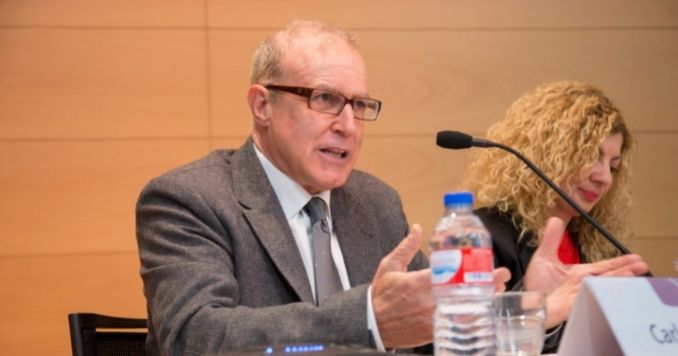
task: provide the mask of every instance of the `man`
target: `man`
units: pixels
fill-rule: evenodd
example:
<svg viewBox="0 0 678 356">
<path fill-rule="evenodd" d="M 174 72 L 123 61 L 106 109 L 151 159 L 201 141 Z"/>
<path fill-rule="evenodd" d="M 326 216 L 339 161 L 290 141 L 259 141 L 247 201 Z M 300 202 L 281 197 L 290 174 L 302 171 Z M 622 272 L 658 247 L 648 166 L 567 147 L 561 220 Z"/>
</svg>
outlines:
<svg viewBox="0 0 678 356">
<path fill-rule="evenodd" d="M 137 206 L 137 235 L 149 322 L 148 350 L 150 354 L 213 354 L 275 344 L 311 342 L 383 349 L 408 348 L 431 343 L 434 303 L 430 294 L 430 278 L 425 257 L 418 250 L 421 243 L 421 228 L 415 224 L 409 232 L 399 196 L 393 189 L 369 174 L 353 170 L 361 147 L 365 121 L 375 120 L 382 104 L 369 96 L 365 64 L 352 35 L 320 23 L 296 21 L 264 41 L 255 52 L 250 87 L 246 96 L 253 119 L 253 133 L 240 149 L 216 151 L 206 157 L 152 180 L 141 194 Z M 325 258 L 315 257 L 316 235 L 329 241 Z M 494 272 L 495 287 L 500 291 L 510 272 L 502 267 Z M 558 295 L 569 301 L 574 286 Z M 316 209 L 306 207 L 310 202 L 319 202 Z"/>
<path fill-rule="evenodd" d="M 214 152 L 207 157 L 152 180 L 143 191 L 137 204 L 137 234 L 149 320 L 148 348 L 151 354 L 212 354 L 264 345 L 298 342 L 317 342 L 364 347 L 399 348 L 416 346 L 432 342 L 432 315 L 434 304 L 430 294 L 430 278 L 426 260 L 419 251 L 422 230 L 415 224 L 410 235 L 398 193 L 371 175 L 353 170 L 361 147 L 365 122 L 377 118 L 381 103 L 369 97 L 365 64 L 352 35 L 319 23 L 297 21 L 267 39 L 256 51 L 247 99 L 253 118 L 253 135 L 239 150 Z M 343 290 L 319 301 L 314 280 L 315 264 L 311 251 L 309 214 L 303 209 L 313 196 L 323 199 L 328 217 L 332 256 Z M 497 279 L 499 286 L 509 278 L 505 269 Z"/>
</svg>

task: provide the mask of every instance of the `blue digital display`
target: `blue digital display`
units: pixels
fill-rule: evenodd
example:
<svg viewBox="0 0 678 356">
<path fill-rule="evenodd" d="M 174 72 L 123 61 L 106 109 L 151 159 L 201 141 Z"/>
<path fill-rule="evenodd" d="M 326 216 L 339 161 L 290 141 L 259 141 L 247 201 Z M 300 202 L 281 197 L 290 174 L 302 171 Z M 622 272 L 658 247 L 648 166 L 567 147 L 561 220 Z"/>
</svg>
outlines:
<svg viewBox="0 0 678 356">
<path fill-rule="evenodd" d="M 295 353 L 312 352 L 323 351 L 324 349 L 324 345 L 320 344 L 309 344 L 307 345 L 290 345 L 285 347 L 284 350 L 285 353 Z"/>
<path fill-rule="evenodd" d="M 296 345 L 288 345 L 279 347 L 277 351 L 274 346 L 265 347 L 264 354 L 272 354 L 276 351 L 290 354 L 295 353 L 318 352 L 324 351 L 325 347 L 323 344 L 298 344 Z"/>
</svg>

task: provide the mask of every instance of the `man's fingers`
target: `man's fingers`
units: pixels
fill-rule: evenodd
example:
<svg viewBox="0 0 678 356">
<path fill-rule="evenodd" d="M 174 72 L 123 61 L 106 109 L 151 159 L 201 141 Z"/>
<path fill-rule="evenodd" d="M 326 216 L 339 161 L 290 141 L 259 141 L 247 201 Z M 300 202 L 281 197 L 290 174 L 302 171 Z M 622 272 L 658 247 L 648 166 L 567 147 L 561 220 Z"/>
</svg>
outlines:
<svg viewBox="0 0 678 356">
<path fill-rule="evenodd" d="M 395 249 L 390 255 L 394 255 L 394 256 L 402 265 L 403 270 L 406 270 L 407 265 L 408 265 L 419 250 L 421 244 L 422 238 L 422 229 L 420 225 L 415 223 L 412 227 L 407 237 L 402 241 L 399 244 Z"/>
<path fill-rule="evenodd" d="M 536 254 L 546 257 L 550 257 L 557 258 L 557 253 L 566 229 L 566 225 L 560 218 L 552 217 L 547 220 L 542 239 L 535 253 Z"/>
<path fill-rule="evenodd" d="M 429 267 L 425 269 L 417 270 L 415 271 L 407 272 L 416 282 L 415 286 L 419 287 L 425 290 L 431 290 L 431 272 Z"/>
<path fill-rule="evenodd" d="M 380 265 L 375 276 L 375 278 L 386 272 L 397 271 L 403 272 L 407 270 L 407 267 L 413 258 L 419 250 L 422 238 L 422 230 L 420 224 L 414 224 L 411 229 L 410 233 L 398 244 L 398 246 L 381 260 Z"/>
<path fill-rule="evenodd" d="M 435 301 L 432 296 L 431 292 L 430 269 L 424 269 L 411 272 L 394 272 L 386 273 L 379 279 L 372 282 L 372 305 L 382 341 L 386 348 L 408 348 L 432 342 L 432 315 L 435 308 Z"/>
</svg>

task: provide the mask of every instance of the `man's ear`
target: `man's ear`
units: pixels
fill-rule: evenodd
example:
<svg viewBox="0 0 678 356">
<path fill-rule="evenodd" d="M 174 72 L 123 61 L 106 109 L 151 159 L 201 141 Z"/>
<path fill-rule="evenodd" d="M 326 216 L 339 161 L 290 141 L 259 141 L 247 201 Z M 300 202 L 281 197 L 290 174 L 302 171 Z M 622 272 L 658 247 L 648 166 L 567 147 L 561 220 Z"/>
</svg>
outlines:
<svg viewBox="0 0 678 356">
<path fill-rule="evenodd" d="M 268 92 L 266 88 L 259 84 L 254 84 L 249 87 L 247 94 L 247 100 L 255 125 L 268 126 L 271 116 L 271 102 L 269 101 Z"/>
</svg>

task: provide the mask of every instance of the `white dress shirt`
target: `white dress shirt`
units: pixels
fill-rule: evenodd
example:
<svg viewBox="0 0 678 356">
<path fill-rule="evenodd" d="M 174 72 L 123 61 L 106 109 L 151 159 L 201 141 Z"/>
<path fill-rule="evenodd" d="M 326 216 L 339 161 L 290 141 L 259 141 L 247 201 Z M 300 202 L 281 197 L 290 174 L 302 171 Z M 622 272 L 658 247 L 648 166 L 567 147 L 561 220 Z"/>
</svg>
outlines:
<svg viewBox="0 0 678 356">
<path fill-rule="evenodd" d="M 341 280 L 343 291 L 351 287 L 342 253 L 335 233 L 332 227 L 330 204 L 330 191 L 325 191 L 312 196 L 303 187 L 282 172 L 266 158 L 254 144 L 257 156 L 280 203 L 298 247 L 310 284 L 314 285 L 314 273 L 311 243 L 312 231 L 310 219 L 303 209 L 313 196 L 317 196 L 326 202 L 328 224 L 330 231 L 331 254 Z M 367 312 L 368 328 L 372 334 L 378 350 L 385 351 L 379 334 L 371 302 L 371 285 L 367 297 Z M 315 288 L 311 288 L 314 298 L 317 298 Z"/>
</svg>

